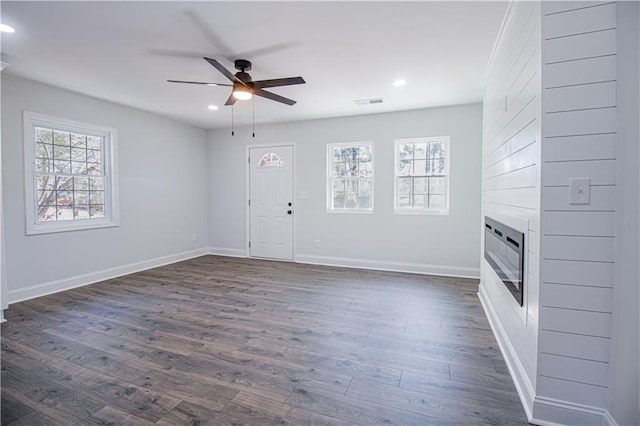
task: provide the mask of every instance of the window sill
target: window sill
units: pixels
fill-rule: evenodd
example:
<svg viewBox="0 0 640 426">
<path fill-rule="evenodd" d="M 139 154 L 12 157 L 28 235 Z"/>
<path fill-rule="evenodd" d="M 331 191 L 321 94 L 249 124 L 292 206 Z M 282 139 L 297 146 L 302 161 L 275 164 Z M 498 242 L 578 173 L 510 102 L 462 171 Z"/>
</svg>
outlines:
<svg viewBox="0 0 640 426">
<path fill-rule="evenodd" d="M 342 210 L 333 210 L 327 209 L 326 212 L 332 214 L 372 214 L 374 213 L 373 209 L 369 210 L 346 210 L 348 209 Z"/>
<path fill-rule="evenodd" d="M 118 221 L 96 221 L 94 222 L 79 224 L 66 224 L 62 225 L 57 223 L 53 224 L 43 224 L 33 225 L 27 228 L 26 233 L 28 235 L 39 235 L 53 233 L 77 231 L 86 230 L 116 227 L 120 226 Z"/>
<path fill-rule="evenodd" d="M 395 209 L 393 214 L 404 215 L 427 215 L 444 216 L 449 215 L 449 210 L 401 210 Z"/>
</svg>

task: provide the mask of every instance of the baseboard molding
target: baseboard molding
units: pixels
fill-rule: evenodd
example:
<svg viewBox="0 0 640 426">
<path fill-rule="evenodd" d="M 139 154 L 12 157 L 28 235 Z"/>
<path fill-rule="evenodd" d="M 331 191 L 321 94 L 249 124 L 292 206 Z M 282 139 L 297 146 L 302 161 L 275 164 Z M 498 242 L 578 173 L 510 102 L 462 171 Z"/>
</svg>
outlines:
<svg viewBox="0 0 640 426">
<path fill-rule="evenodd" d="M 211 255 L 215 255 L 233 257 L 248 257 L 246 250 L 238 249 L 232 249 L 217 247 L 209 247 L 207 253 Z"/>
<path fill-rule="evenodd" d="M 10 304 L 59 292 L 91 284 L 129 274 L 177 262 L 208 254 L 207 248 L 198 249 L 134 263 L 90 273 L 30 286 L 15 290 L 8 290 L 8 302 Z"/>
<path fill-rule="evenodd" d="M 534 388 L 528 378 L 524 368 L 521 363 L 508 337 L 486 292 L 485 288 L 481 282 L 479 288 L 478 296 L 488 319 L 488 321 L 504 358 L 528 419 L 531 423 L 533 416 L 533 404 L 535 396 Z"/>
<path fill-rule="evenodd" d="M 576 425 L 589 426 L 618 426 L 616 422 L 607 410 L 603 409 L 540 396 L 536 396 L 533 405 L 533 417 L 529 421 L 535 425 L 546 426 Z"/>
<path fill-rule="evenodd" d="M 331 266 L 346 267 L 361 269 L 365 269 L 400 272 L 444 276 L 469 278 L 478 279 L 480 275 L 480 268 L 474 268 L 454 266 L 435 265 L 389 261 L 378 261 L 374 260 L 324 256 L 297 254 L 295 258 L 296 262 L 300 263 Z"/>
</svg>

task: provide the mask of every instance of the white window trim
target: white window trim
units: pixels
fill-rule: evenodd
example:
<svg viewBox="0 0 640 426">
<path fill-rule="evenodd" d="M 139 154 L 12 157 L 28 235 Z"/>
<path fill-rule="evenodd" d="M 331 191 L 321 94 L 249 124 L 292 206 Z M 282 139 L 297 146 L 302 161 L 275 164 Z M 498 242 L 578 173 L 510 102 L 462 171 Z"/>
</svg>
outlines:
<svg viewBox="0 0 640 426">
<path fill-rule="evenodd" d="M 399 139 L 394 141 L 394 164 L 393 168 L 394 178 L 394 214 L 407 215 L 448 215 L 450 202 L 450 186 L 451 172 L 450 163 L 451 151 L 450 136 L 436 136 L 434 137 L 426 137 Z M 445 182 L 446 205 L 444 209 L 428 209 L 398 208 L 398 161 L 399 163 L 398 148 L 398 144 L 431 142 L 434 141 L 446 141 L 447 155 L 445 160 L 447 172 Z"/>
<path fill-rule="evenodd" d="M 326 163 L 326 178 L 325 182 L 326 202 L 326 212 L 331 213 L 344 214 L 342 213 L 353 214 L 374 214 L 375 175 L 375 145 L 373 141 L 355 141 L 353 142 L 347 142 L 331 143 L 327 144 L 325 159 Z M 354 145 L 362 145 L 364 144 L 370 144 L 372 148 L 372 156 L 371 163 L 373 172 L 371 188 L 371 209 L 332 209 L 331 174 L 331 165 L 330 154 L 333 147 L 350 147 Z"/>
<path fill-rule="evenodd" d="M 119 206 L 117 152 L 117 129 L 26 111 L 23 111 L 23 131 L 26 221 L 26 234 L 31 235 L 102 228 L 119 226 Z M 105 159 L 105 169 L 109 171 L 105 184 L 105 200 L 110 202 L 105 204 L 105 218 L 45 222 L 47 223 L 37 223 L 35 192 L 35 129 L 36 125 L 52 127 L 62 130 L 81 132 L 90 135 L 107 136 L 107 142 L 104 148 L 107 155 Z"/>
</svg>

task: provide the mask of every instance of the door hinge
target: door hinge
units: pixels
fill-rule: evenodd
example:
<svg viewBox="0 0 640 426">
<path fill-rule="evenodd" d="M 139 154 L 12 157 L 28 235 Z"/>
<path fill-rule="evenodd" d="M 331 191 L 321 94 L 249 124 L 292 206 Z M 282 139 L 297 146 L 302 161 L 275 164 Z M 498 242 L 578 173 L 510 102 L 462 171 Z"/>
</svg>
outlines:
<svg viewBox="0 0 640 426">
<path fill-rule="evenodd" d="M 249 241 L 249 248 L 251 248 L 251 241 Z"/>
<path fill-rule="evenodd" d="M 250 206 L 251 205 L 250 198 L 248 201 L 248 205 Z"/>
<path fill-rule="evenodd" d="M 250 157 L 248 157 L 248 163 L 250 163 Z"/>
</svg>

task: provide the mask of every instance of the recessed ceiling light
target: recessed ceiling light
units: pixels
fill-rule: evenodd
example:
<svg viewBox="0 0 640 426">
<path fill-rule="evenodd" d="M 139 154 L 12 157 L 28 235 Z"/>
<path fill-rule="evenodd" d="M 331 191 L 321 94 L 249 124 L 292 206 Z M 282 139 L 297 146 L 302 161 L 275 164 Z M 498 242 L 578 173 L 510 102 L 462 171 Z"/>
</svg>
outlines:
<svg viewBox="0 0 640 426">
<path fill-rule="evenodd" d="M 209 105 L 208 108 L 210 110 L 217 110 L 220 108 L 216 105 Z"/>
<path fill-rule="evenodd" d="M 15 31 L 15 29 L 9 25 L 3 24 L 0 23 L 0 32 L 10 33 L 14 33 Z"/>
<path fill-rule="evenodd" d="M 395 87 L 401 87 L 406 85 L 408 81 L 400 79 L 398 80 L 396 80 L 391 84 Z"/>
</svg>

